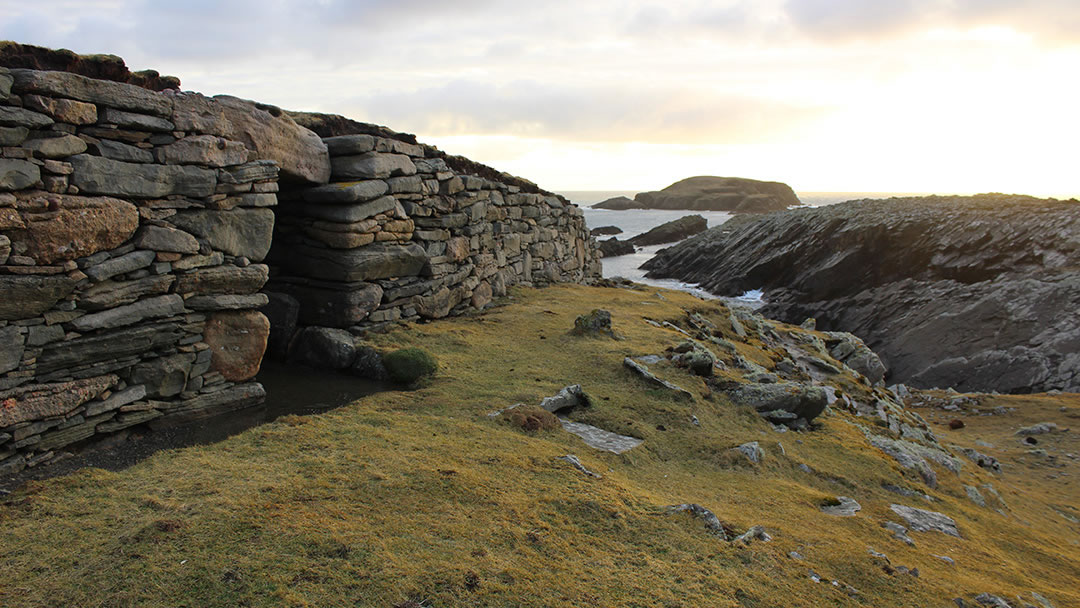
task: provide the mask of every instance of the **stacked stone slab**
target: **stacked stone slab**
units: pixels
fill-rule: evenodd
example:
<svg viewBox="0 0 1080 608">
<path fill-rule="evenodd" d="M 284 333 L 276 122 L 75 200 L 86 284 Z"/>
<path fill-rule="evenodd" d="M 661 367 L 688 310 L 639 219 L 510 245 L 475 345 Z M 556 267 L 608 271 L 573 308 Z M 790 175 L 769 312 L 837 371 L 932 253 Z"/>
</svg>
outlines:
<svg viewBox="0 0 1080 608">
<path fill-rule="evenodd" d="M 160 92 L 68 73 L 0 68 L 0 475 L 55 459 L 71 444 L 159 419 L 186 419 L 255 404 L 265 393 L 253 379 L 265 349 L 270 323 L 257 309 L 267 301 L 261 289 L 270 271 L 262 261 L 271 245 L 279 170 L 294 181 L 323 182 L 330 173 L 325 147 L 317 136 L 270 109 L 231 98 L 211 99 L 198 95 Z"/>
<path fill-rule="evenodd" d="M 299 325 L 343 328 L 359 333 L 399 320 L 433 319 L 484 307 L 514 284 L 537 285 L 558 282 L 582 282 L 600 275 L 600 264 L 581 210 L 561 197 L 546 192 L 525 193 L 520 186 L 454 171 L 436 148 L 366 133 L 324 138 L 332 162 L 330 184 L 282 191 L 270 262 L 275 271 L 268 286 L 272 298 L 293 301 L 276 307 L 278 311 L 298 308 Z"/>
</svg>

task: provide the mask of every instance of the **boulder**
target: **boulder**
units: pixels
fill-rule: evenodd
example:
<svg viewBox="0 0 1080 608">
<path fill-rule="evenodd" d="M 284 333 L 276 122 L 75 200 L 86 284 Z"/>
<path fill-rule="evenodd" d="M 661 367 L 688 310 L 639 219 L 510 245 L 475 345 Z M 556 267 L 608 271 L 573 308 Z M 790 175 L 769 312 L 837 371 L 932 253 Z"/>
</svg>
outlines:
<svg viewBox="0 0 1080 608">
<path fill-rule="evenodd" d="M 653 228 L 647 232 L 629 239 L 630 244 L 641 247 L 675 242 L 707 230 L 707 220 L 699 215 L 689 215 Z"/>
<path fill-rule="evenodd" d="M 241 382 L 252 378 L 258 373 L 270 333 L 270 322 L 262 313 L 252 310 L 240 311 L 218 312 L 211 315 L 207 321 L 203 341 L 210 346 L 212 354 L 210 370 L 219 372 L 227 380 L 233 382 Z"/>
<path fill-rule="evenodd" d="M 918 532 L 934 531 L 953 536 L 960 537 L 955 520 L 941 513 L 895 504 L 891 504 L 890 509 L 905 520 L 909 528 Z"/>
<path fill-rule="evenodd" d="M 356 353 L 353 336 L 345 330 L 322 327 L 306 327 L 298 332 L 292 342 L 288 356 L 288 362 L 297 363 L 318 369 L 342 370 L 350 367 L 355 359 Z"/>
<path fill-rule="evenodd" d="M 101 157 L 79 154 L 68 159 L 75 169 L 69 179 L 81 192 L 135 198 L 162 198 L 172 195 L 179 195 L 201 198 L 214 194 L 217 172 L 199 167 L 174 165 L 166 166 L 141 163 L 129 163 Z"/>
<path fill-rule="evenodd" d="M 382 362 L 381 355 L 373 348 L 369 346 L 364 346 L 357 349 L 355 358 L 350 369 L 351 374 L 365 379 L 377 381 L 383 381 L 389 378 L 388 372 Z"/>
<path fill-rule="evenodd" d="M 575 384 L 563 388 L 556 395 L 542 399 L 539 407 L 549 412 L 554 413 L 564 412 L 579 407 L 587 407 L 591 406 L 591 400 L 580 385 Z"/>
<path fill-rule="evenodd" d="M 753 441 L 740 445 L 732 449 L 743 455 L 746 459 L 755 464 L 760 463 L 764 457 L 764 453 L 757 441 Z"/>
<path fill-rule="evenodd" d="M 107 197 L 89 197 L 39 192 L 19 193 L 18 209 L 22 225 L 20 229 L 4 231 L 13 244 L 13 248 L 43 265 L 74 259 L 117 248 L 133 235 L 140 221 L 136 207 L 129 202 Z"/>
<path fill-rule="evenodd" d="M 741 384 L 726 391 L 733 403 L 752 407 L 766 418 L 778 423 L 788 423 L 800 419 L 810 421 L 822 412 L 828 403 L 828 394 L 824 388 L 788 382 L 778 383 L 751 383 Z M 794 419 L 784 416 L 783 412 L 793 415 Z"/>
<path fill-rule="evenodd" d="M 585 336 L 602 336 L 613 337 L 611 313 L 609 311 L 601 309 L 596 309 L 586 314 L 580 315 L 575 319 L 574 326 L 571 332 L 574 335 Z"/>
<path fill-rule="evenodd" d="M 283 179 L 315 184 L 326 184 L 330 177 L 330 165 L 327 147 L 315 133 L 298 125 L 280 108 L 228 96 L 214 96 L 213 101 L 219 104 L 225 124 L 225 133 L 220 133 L 231 140 L 243 143 L 250 151 L 249 160 L 262 159 L 274 160 L 278 163 Z"/>
<path fill-rule="evenodd" d="M 264 259 L 269 250 L 272 238 L 274 222 L 274 211 L 266 208 L 238 208 L 226 210 L 216 210 L 202 209 L 181 211 L 168 219 L 170 223 L 204 240 L 214 249 L 229 255 L 246 257 L 253 261 L 258 262 Z"/>
</svg>

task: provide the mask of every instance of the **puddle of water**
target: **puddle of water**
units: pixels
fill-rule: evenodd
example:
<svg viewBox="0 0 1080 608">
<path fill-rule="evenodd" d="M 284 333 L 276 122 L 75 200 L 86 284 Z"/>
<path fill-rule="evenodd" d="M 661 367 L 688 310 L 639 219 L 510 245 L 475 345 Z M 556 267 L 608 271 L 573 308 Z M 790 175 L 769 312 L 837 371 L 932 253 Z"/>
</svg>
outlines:
<svg viewBox="0 0 1080 608">
<path fill-rule="evenodd" d="M 263 384 L 268 394 L 264 404 L 196 421 L 153 429 L 134 429 L 129 433 L 106 437 L 82 447 L 71 457 L 52 464 L 26 469 L 16 475 L 0 480 L 0 490 L 9 491 L 31 480 L 45 479 L 70 473 L 81 468 L 93 467 L 116 471 L 130 467 L 158 451 L 215 443 L 248 429 L 274 420 L 285 415 L 312 415 L 340 407 L 364 396 L 387 390 L 387 385 L 342 374 L 265 360 L 256 380 Z"/>
</svg>

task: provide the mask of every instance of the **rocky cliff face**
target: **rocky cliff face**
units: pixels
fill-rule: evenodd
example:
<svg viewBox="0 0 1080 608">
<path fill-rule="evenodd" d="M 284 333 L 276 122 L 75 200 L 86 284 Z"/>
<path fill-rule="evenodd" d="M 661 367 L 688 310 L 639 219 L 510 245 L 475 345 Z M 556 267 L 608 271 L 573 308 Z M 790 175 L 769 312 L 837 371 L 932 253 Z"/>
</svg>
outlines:
<svg viewBox="0 0 1080 608">
<path fill-rule="evenodd" d="M 596 204 L 593 208 L 618 210 L 631 209 L 673 209 L 727 211 L 737 213 L 759 213 L 782 210 L 801 203 L 790 186 L 779 182 L 767 182 L 742 178 L 700 176 L 684 179 L 658 191 L 638 193 L 633 200 L 623 197 L 618 197 Z"/>
<path fill-rule="evenodd" d="M 739 218 L 663 251 L 645 265 L 652 277 L 671 277 L 698 283 L 715 294 L 736 295 L 750 289 L 765 289 L 768 302 L 763 313 L 791 321 L 816 316 L 819 327 L 843 329 L 861 336 L 888 364 L 891 380 L 922 386 L 953 386 L 963 390 L 1034 392 L 1055 389 L 1080 391 L 1080 228 L 1080 202 L 1047 200 L 1019 196 L 983 195 L 973 197 L 937 197 L 860 201 L 751 218 Z"/>
</svg>

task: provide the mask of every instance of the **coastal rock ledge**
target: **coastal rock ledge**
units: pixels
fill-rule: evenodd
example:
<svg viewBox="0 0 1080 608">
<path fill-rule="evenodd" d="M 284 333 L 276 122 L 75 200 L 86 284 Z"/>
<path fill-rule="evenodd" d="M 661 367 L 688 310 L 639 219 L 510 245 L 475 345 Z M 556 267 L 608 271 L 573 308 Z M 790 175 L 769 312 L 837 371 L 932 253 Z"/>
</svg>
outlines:
<svg viewBox="0 0 1080 608">
<path fill-rule="evenodd" d="M 784 183 L 761 181 L 743 178 L 704 176 L 698 176 L 679 181 L 659 191 L 644 192 L 637 194 L 633 200 L 621 196 L 595 204 L 591 208 L 612 210 L 643 209 L 722 211 L 737 213 L 765 213 L 784 210 L 801 204 L 791 187 Z"/>
<path fill-rule="evenodd" d="M 673 278 L 696 283 L 718 295 L 737 295 L 754 288 L 766 291 L 764 315 L 795 323 L 814 316 L 818 329 L 851 331 L 881 356 L 890 372 L 889 380 L 921 387 L 950 386 L 962 391 L 1039 392 L 1053 390 L 1080 391 L 1080 231 L 1080 201 L 1045 199 L 1014 195 L 986 194 L 967 197 L 920 197 L 852 201 L 828 207 L 800 209 L 766 216 L 737 218 L 662 251 L 643 266 L 652 278 Z"/>
</svg>

